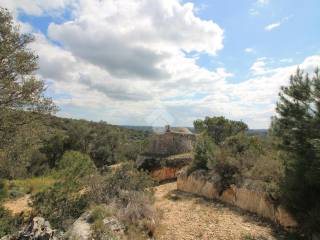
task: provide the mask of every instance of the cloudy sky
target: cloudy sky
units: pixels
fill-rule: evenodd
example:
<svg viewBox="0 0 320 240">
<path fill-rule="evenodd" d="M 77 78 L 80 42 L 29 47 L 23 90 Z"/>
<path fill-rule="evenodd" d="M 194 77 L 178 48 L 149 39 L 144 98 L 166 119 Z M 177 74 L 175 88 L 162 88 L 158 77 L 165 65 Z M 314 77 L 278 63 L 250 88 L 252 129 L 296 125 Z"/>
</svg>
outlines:
<svg viewBox="0 0 320 240">
<path fill-rule="evenodd" d="M 267 128 L 274 110 L 280 86 L 286 84 L 289 76 L 299 66 L 309 72 L 320 63 L 320 0 L 224 0 L 89 0 L 0 0 L 0 6 L 5 7 L 12 11 L 23 32 L 32 32 L 37 39 L 30 47 L 40 56 L 38 76 L 45 80 L 48 86 L 47 95 L 52 97 L 60 109 L 59 116 L 97 120 L 103 120 L 114 124 L 137 125 L 161 125 L 167 123 L 180 126 L 191 126 L 194 119 L 223 115 L 232 119 L 245 121 L 252 128 Z"/>
</svg>

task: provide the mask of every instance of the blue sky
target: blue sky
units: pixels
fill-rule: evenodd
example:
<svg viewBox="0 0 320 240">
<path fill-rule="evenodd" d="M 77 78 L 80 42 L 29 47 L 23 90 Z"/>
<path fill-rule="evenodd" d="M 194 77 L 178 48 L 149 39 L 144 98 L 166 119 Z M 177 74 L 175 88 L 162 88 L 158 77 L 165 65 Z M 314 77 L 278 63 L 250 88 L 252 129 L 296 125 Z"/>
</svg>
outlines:
<svg viewBox="0 0 320 240">
<path fill-rule="evenodd" d="M 163 125 L 163 119 L 173 125 L 191 126 L 193 120 L 207 116 L 222 115 L 233 119 L 246 121 L 251 128 L 267 128 L 274 111 L 278 91 L 280 86 L 287 83 L 288 76 L 299 66 L 309 72 L 320 63 L 320 1 L 316 0 L 299 1 L 279 0 L 210 0 L 179 1 L 175 0 L 136 1 L 61 0 L 43 1 L 24 1 L 0 0 L 0 5 L 10 9 L 24 31 L 32 32 L 36 37 L 35 43 L 31 46 L 40 57 L 40 69 L 38 75 L 48 83 L 47 94 L 53 98 L 61 110 L 58 114 L 62 116 L 95 120 L 104 120 L 115 124 L 138 125 Z M 162 115 L 157 121 L 154 116 Z"/>
</svg>

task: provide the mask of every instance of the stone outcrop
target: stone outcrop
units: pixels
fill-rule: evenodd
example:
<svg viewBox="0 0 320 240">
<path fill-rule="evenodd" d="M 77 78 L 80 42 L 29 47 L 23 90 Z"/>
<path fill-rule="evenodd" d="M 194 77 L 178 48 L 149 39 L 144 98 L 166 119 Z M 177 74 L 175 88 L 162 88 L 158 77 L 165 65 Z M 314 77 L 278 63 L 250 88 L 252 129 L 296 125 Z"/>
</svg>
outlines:
<svg viewBox="0 0 320 240">
<path fill-rule="evenodd" d="M 281 206 L 277 206 L 269 197 L 267 193 L 256 189 L 251 189 L 247 184 L 243 184 L 240 186 L 232 185 L 226 189 L 221 189 L 221 177 L 213 171 L 209 172 L 203 170 L 199 170 L 188 175 L 186 171 L 182 171 L 177 178 L 177 186 L 178 190 L 196 194 L 211 199 L 215 199 L 231 204 L 240 208 L 251 212 L 268 219 L 286 228 L 292 228 L 297 227 L 297 223 L 289 212 Z"/>
<path fill-rule="evenodd" d="M 3 240 L 56 240 L 63 239 L 62 234 L 57 233 L 56 231 L 52 229 L 48 221 L 45 221 L 45 219 L 41 217 L 35 217 L 23 230 L 18 232 L 18 233 L 11 236 L 6 236 L 0 239 Z"/>
<path fill-rule="evenodd" d="M 93 239 L 92 236 L 93 232 L 92 227 L 93 221 L 92 217 L 91 212 L 85 212 L 75 221 L 66 233 L 65 236 L 68 239 L 86 240 L 90 240 Z M 109 229 L 116 237 L 116 239 L 124 239 L 125 233 L 125 227 L 116 217 L 110 216 L 112 217 L 107 217 L 103 219 L 103 223 L 106 229 Z"/>
<path fill-rule="evenodd" d="M 92 233 L 91 226 L 90 222 L 91 216 L 89 212 L 85 212 L 87 213 L 82 214 L 71 226 L 65 235 L 66 235 L 66 237 L 70 239 L 87 240 L 91 239 Z"/>
</svg>

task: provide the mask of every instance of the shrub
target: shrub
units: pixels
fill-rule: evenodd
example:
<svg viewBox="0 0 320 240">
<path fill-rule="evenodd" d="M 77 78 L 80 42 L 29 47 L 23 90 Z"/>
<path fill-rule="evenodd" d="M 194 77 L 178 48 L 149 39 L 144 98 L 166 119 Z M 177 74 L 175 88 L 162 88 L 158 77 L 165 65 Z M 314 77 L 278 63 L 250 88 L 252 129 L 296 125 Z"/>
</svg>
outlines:
<svg viewBox="0 0 320 240">
<path fill-rule="evenodd" d="M 64 179 L 73 181 L 77 181 L 82 178 L 91 174 L 95 173 L 96 169 L 96 168 L 93 161 L 92 161 L 88 155 L 75 151 L 67 151 L 62 157 L 58 164 L 58 168 L 57 169 L 60 177 Z"/>
<path fill-rule="evenodd" d="M 89 201 L 86 190 L 88 185 L 86 181 L 89 175 L 96 173 L 96 169 L 92 161 L 89 156 L 73 151 L 71 151 L 64 154 L 58 165 L 58 172 L 57 174 L 60 178 L 53 186 L 42 192 L 40 192 L 33 197 L 33 204 L 35 211 L 42 215 L 50 221 L 54 227 L 65 229 L 68 225 L 70 223 L 81 215 L 89 204 Z"/>
<path fill-rule="evenodd" d="M 18 221 L 19 219 L 12 216 L 10 212 L 1 206 L 0 207 L 0 238 L 4 236 L 12 233 L 17 230 Z"/>
<path fill-rule="evenodd" d="M 204 135 L 203 135 L 198 138 L 198 139 L 195 146 L 194 152 L 194 156 L 193 160 L 191 164 L 191 171 L 198 169 L 208 169 L 208 163 L 209 161 L 212 165 L 212 161 L 214 161 L 214 152 L 215 148 L 214 144 L 208 136 Z"/>
<path fill-rule="evenodd" d="M 0 201 L 1 203 L 2 199 L 6 198 L 8 194 L 7 192 L 7 188 L 5 180 L 1 179 L 0 180 Z"/>
<path fill-rule="evenodd" d="M 105 176 L 99 176 L 95 175 L 90 178 L 90 191 L 88 194 L 93 202 L 98 203 L 108 203 L 108 206 L 113 205 L 114 213 L 127 226 L 129 235 L 133 234 L 136 237 L 147 233 L 152 236 L 154 230 L 156 214 L 153 208 L 153 199 L 150 187 L 152 187 L 154 183 L 150 176 L 146 172 L 137 170 L 132 162 L 125 162 L 115 169 L 107 172 Z M 101 217 L 97 212 L 96 218 L 100 219 Z"/>
<path fill-rule="evenodd" d="M 89 204 L 88 200 L 86 196 L 79 193 L 80 189 L 78 188 L 71 188 L 67 186 L 62 182 L 58 182 L 60 183 L 56 183 L 46 191 L 37 194 L 32 198 L 33 203 L 33 207 L 36 213 L 44 217 L 49 220 L 52 225 L 56 228 L 60 228 L 65 230 L 68 226 L 71 223 L 81 215 Z"/>
<path fill-rule="evenodd" d="M 104 179 L 103 187 L 105 188 L 104 193 L 107 198 L 111 199 L 120 197 L 121 192 L 126 191 L 131 191 L 144 192 L 149 187 L 153 186 L 154 182 L 147 172 L 142 171 L 135 168 L 133 162 L 127 162 L 122 164 L 112 172 L 108 174 Z"/>
<path fill-rule="evenodd" d="M 120 220 L 121 220 L 128 225 L 132 225 L 138 227 L 142 232 L 146 232 L 149 236 L 153 235 L 155 229 L 156 219 L 156 214 L 151 200 L 150 195 L 139 192 L 132 191 L 128 192 L 123 192 L 120 197 L 121 198 L 123 207 L 119 209 L 118 215 Z"/>
</svg>

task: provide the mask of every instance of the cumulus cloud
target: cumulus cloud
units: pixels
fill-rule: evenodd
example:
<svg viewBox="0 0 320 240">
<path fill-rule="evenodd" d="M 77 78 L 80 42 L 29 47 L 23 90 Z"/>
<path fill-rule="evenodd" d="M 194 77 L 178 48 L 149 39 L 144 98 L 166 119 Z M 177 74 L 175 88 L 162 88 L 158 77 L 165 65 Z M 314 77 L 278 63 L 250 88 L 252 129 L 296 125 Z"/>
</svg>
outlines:
<svg viewBox="0 0 320 240">
<path fill-rule="evenodd" d="M 66 7 L 71 5 L 74 1 L 75 0 L 0 0 L 0 6 L 1 6 L 10 10 L 15 14 L 17 14 L 17 11 L 22 11 L 27 14 L 38 16 L 39 16 L 45 13 L 58 13 L 56 12 L 63 9 Z"/>
<path fill-rule="evenodd" d="M 223 31 L 215 22 L 202 20 L 194 15 L 194 7 L 192 3 L 181 4 L 178 0 L 162 1 L 132 1 L 118 0 L 102 1 L 82 0 L 74 13 L 77 18 L 62 24 L 51 24 L 48 29 L 50 38 L 62 43 L 64 47 L 73 53 L 78 57 L 104 68 L 112 74 L 119 77 L 143 78 L 149 80 L 168 79 L 170 75 L 165 66 L 166 60 L 171 58 L 174 54 L 178 54 L 182 51 L 191 52 L 204 52 L 213 55 L 222 48 Z"/>
<path fill-rule="evenodd" d="M 298 65 L 291 65 L 279 68 L 270 68 L 267 58 L 258 58 L 251 68 L 252 74 L 249 79 L 241 79 L 223 68 L 209 70 L 198 65 L 196 58 L 189 55 L 205 54 L 216 55 L 223 46 L 223 30 L 213 21 L 204 20 L 196 16 L 194 4 L 174 0 L 134 0 L 130 1 L 118 0 L 101 1 L 97 0 L 61 1 L 52 4 L 50 8 L 41 1 L 30 1 L 30 8 L 21 3 L 29 3 L 28 0 L 15 1 L 15 7 L 30 14 L 50 14 L 66 4 L 72 4 L 72 19 L 62 23 L 51 23 L 48 29 L 48 37 L 36 32 L 36 40 L 31 46 L 39 55 L 39 76 L 46 80 L 54 100 L 62 109 L 61 115 L 98 120 L 102 119 L 117 124 L 135 124 L 146 125 L 156 109 L 165 109 L 172 118 L 172 124 L 190 126 L 193 120 L 210 115 L 224 115 L 230 118 L 245 121 L 253 128 L 268 127 L 270 116 L 274 114 L 274 106 L 280 86 L 285 84 Z M 314 55 L 300 63 L 300 67 L 310 72 L 316 65 L 320 65 L 320 56 Z M 231 76 L 243 81 L 239 83 L 230 83 L 226 80 Z M 32 4 L 37 7 L 32 10 Z"/>
</svg>

